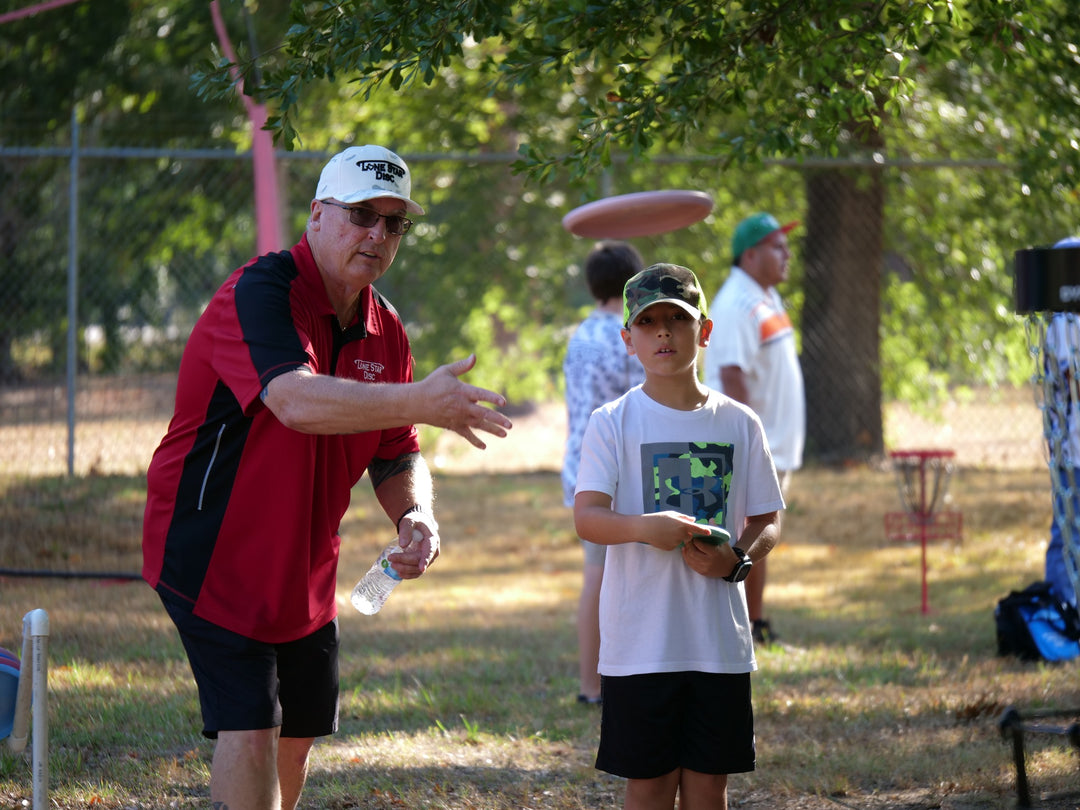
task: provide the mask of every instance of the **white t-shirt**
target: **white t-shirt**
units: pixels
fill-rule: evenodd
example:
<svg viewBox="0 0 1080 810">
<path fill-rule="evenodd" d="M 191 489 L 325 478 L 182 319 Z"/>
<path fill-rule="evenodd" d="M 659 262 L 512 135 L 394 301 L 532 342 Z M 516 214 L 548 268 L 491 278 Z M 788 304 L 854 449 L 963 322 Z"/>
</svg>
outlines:
<svg viewBox="0 0 1080 810">
<path fill-rule="evenodd" d="M 720 367 L 732 365 L 740 367 L 746 376 L 751 408 L 761 417 L 776 466 L 783 471 L 797 470 L 802 464 L 806 425 L 804 383 L 797 353 L 794 329 L 776 289 L 764 289 L 740 267 L 732 267 L 730 275 L 708 309 L 714 326 L 709 344 L 705 351 L 704 383 L 721 392 Z"/>
<path fill-rule="evenodd" d="M 618 397 L 644 380 L 644 370 L 638 358 L 629 354 L 621 337 L 622 322 L 620 314 L 594 309 L 576 329 L 570 339 L 563 365 L 568 428 L 561 475 L 564 493 L 564 505 L 572 507 L 582 440 L 589 417 L 595 408 Z"/>
<path fill-rule="evenodd" d="M 713 390 L 704 406 L 694 411 L 677 411 L 654 402 L 639 385 L 622 397 L 597 409 L 590 419 L 583 443 L 577 490 L 610 494 L 615 512 L 627 515 L 673 510 L 693 516 L 696 520 L 724 526 L 737 541 L 748 515 L 766 514 L 785 507 L 759 418 L 749 408 Z M 609 545 L 600 599 L 601 646 L 598 672 L 611 676 L 680 671 L 741 674 L 757 668 L 743 585 L 697 574 L 684 563 L 680 550 L 662 551 L 642 542 Z"/>
</svg>

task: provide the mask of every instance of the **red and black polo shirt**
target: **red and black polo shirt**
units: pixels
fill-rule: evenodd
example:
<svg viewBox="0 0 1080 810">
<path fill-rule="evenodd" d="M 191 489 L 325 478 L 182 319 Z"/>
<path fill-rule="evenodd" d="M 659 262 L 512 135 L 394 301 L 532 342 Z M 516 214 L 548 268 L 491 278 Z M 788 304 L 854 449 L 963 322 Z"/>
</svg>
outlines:
<svg viewBox="0 0 1080 810">
<path fill-rule="evenodd" d="M 174 415 L 148 469 L 148 496 L 144 519 L 144 578 L 152 587 L 189 601 L 195 615 L 240 634 L 273 644 L 293 640 L 317 630 L 336 615 L 335 593 L 340 521 L 349 505 L 350 492 L 373 458 L 389 459 L 420 450 L 415 426 L 347 435 L 310 435 L 286 428 L 262 402 L 259 394 L 276 375 L 299 369 L 372 383 L 411 382 L 412 360 L 405 329 L 390 303 L 369 286 L 363 291 L 357 319 L 342 331 L 305 237 L 289 251 L 261 256 L 233 273 L 213 297 L 192 332 L 181 361 Z"/>
</svg>

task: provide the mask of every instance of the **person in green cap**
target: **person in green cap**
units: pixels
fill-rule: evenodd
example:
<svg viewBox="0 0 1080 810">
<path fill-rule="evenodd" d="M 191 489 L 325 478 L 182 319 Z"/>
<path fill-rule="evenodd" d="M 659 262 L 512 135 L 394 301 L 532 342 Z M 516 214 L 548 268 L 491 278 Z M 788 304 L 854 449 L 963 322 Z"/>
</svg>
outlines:
<svg viewBox="0 0 1080 810">
<path fill-rule="evenodd" d="M 761 211 L 739 222 L 732 239 L 733 269 L 710 306 L 714 322 L 722 326 L 715 331 L 704 356 L 704 383 L 749 406 L 760 416 L 785 495 L 788 490 L 792 472 L 801 468 L 806 428 L 804 383 L 792 323 L 776 287 L 788 278 L 790 254 L 787 234 L 799 224 L 793 221 L 782 226 L 773 215 Z M 756 565 L 747 581 L 747 597 L 755 642 L 769 646 L 777 639 L 764 612 L 766 565 Z"/>
<path fill-rule="evenodd" d="M 633 276 L 625 285 L 622 338 L 629 353 L 641 359 L 646 381 L 592 412 L 583 439 L 574 504 L 575 528 L 582 539 L 608 546 L 600 599 L 602 701 L 601 732 L 595 767 L 627 780 L 624 808 L 674 808 L 727 808 L 728 774 L 752 771 L 756 766 L 750 674 L 757 668 L 743 582 L 778 540 L 783 499 L 760 419 L 749 407 L 701 384 L 697 368 L 698 350 L 708 344 L 712 326 L 697 277 L 686 267 L 658 263 Z"/>
</svg>

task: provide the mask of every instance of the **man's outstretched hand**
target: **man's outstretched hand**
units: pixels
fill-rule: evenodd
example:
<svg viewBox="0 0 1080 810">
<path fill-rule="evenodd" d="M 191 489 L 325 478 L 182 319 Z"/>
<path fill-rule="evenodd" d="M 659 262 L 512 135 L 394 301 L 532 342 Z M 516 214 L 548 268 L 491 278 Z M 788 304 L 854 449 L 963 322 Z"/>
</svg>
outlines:
<svg viewBox="0 0 1080 810">
<path fill-rule="evenodd" d="M 511 420 L 497 410 L 481 403 L 490 403 L 497 408 L 505 407 L 507 399 L 498 393 L 462 382 L 459 378 L 475 366 L 476 358 L 475 353 L 463 359 L 437 368 L 422 381 L 424 406 L 430 417 L 420 420 L 425 423 L 452 430 L 480 449 L 485 449 L 486 445 L 474 431 L 482 431 L 503 438 L 512 427 Z"/>
</svg>

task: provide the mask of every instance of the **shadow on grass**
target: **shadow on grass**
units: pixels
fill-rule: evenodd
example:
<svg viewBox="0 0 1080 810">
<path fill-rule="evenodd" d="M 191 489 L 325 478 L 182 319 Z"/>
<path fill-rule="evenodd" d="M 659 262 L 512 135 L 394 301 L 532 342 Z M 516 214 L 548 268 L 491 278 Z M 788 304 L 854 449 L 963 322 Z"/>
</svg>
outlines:
<svg viewBox="0 0 1080 810">
<path fill-rule="evenodd" d="M 996 658 L 992 614 L 996 599 L 1038 577 L 1049 505 L 1044 475 L 965 472 L 954 492 L 970 527 L 962 544 L 930 548 L 929 615 L 919 614 L 919 547 L 883 542 L 881 516 L 897 499 L 891 474 L 868 470 L 841 472 L 809 469 L 797 475 L 783 542 L 770 562 L 770 607 L 784 646 L 762 652 L 754 683 L 760 771 L 733 782 L 744 807 L 981 808 L 1012 806 L 1011 758 L 994 725 L 997 709 L 1007 703 L 1029 706 L 1080 704 L 1077 661 L 1051 668 Z M 393 532 L 364 481 L 343 523 L 339 591 L 341 610 L 341 730 L 318 747 L 309 785 L 310 806 L 574 810 L 617 806 L 622 786 L 592 770 L 600 716 L 576 705 L 575 609 L 580 579 L 580 550 L 555 474 L 437 476 L 444 553 L 429 575 L 401 587 L 378 617 L 361 617 L 347 606 L 348 591 Z M 11 647 L 24 611 L 39 606 L 49 609 L 53 630 L 51 665 L 54 777 L 61 807 L 133 805 L 127 797 L 167 797 L 179 807 L 204 806 L 210 744 L 199 737 L 198 699 L 176 634 L 154 594 L 145 585 L 11 579 L 0 582 L 0 644 Z M 2 483 L 0 552 L 35 565 L 41 560 L 73 567 L 138 566 L 143 479 L 119 476 Z M 1075 755 L 1050 745 L 1034 750 L 1033 787 L 1046 793 L 1037 806 L 1049 808 L 1075 779 Z M 25 762 L 8 759 L 0 769 L 0 799 L 25 792 Z"/>
<path fill-rule="evenodd" d="M 146 490 L 145 478 L 141 476 L 93 475 L 81 477 L 52 476 L 32 478 L 0 478 L 0 559 L 2 568 L 63 573 L 112 572 L 137 573 L 141 567 L 141 529 Z"/>
</svg>

